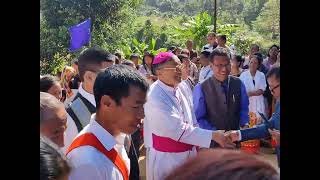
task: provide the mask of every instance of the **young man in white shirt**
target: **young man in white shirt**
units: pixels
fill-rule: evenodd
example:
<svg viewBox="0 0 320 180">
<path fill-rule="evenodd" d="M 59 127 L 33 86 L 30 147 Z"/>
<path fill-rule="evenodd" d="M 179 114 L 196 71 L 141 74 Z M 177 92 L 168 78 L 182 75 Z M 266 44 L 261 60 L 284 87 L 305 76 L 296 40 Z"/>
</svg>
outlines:
<svg viewBox="0 0 320 180">
<path fill-rule="evenodd" d="M 207 40 L 208 44 L 206 44 L 206 45 L 202 47 L 202 51 L 205 50 L 213 51 L 218 45 L 217 41 L 216 40 L 216 33 L 212 32 L 209 32 L 207 36 Z"/>
<path fill-rule="evenodd" d="M 114 64 L 114 56 L 106 51 L 102 49 L 96 48 L 89 48 L 80 54 L 78 61 L 78 66 L 81 83 L 79 87 L 78 92 L 72 101 L 65 110 L 68 112 L 67 127 L 65 134 L 65 146 L 62 150 L 65 152 L 73 140 L 82 129 L 90 122 L 91 116 L 96 110 L 96 104 L 93 93 L 93 85 L 98 72 Z"/>
<path fill-rule="evenodd" d="M 86 180 L 90 179 L 99 180 L 129 180 L 130 162 L 124 147 L 124 140 L 122 134 L 131 134 L 135 132 L 140 125 L 141 121 L 144 117 L 144 111 L 143 106 L 146 101 L 146 95 L 148 88 L 148 84 L 144 78 L 136 71 L 131 68 L 124 65 L 114 65 L 103 72 L 99 73 L 94 84 L 94 94 L 97 105 L 97 112 L 92 117 L 89 124 L 82 130 L 72 143 L 67 152 L 67 156 L 73 168 L 70 176 L 70 180 Z"/>
<path fill-rule="evenodd" d="M 230 58 L 229 56 L 230 60 L 233 55 L 232 52 L 228 46 L 226 46 L 227 39 L 226 35 L 221 34 L 217 36 L 218 45 L 217 48 L 225 48 L 230 56 Z"/>
<path fill-rule="evenodd" d="M 200 62 L 202 66 L 202 67 L 199 74 L 199 83 L 203 82 L 205 80 L 213 75 L 213 72 L 210 66 L 209 56 L 210 56 L 211 51 L 205 50 L 200 53 Z"/>
<path fill-rule="evenodd" d="M 158 54 L 155 58 L 153 64 L 159 79 L 151 85 L 148 95 L 148 100 L 144 108 L 146 116 L 144 120 L 144 133 L 146 152 L 146 167 L 147 179 L 152 180 L 158 180 L 163 179 L 176 167 L 183 164 L 188 158 L 192 157 L 197 154 L 196 146 L 205 148 L 209 147 L 212 140 L 224 147 L 232 147 L 233 145 L 226 138 L 223 134 L 223 131 L 214 131 L 202 129 L 198 127 L 195 115 L 193 111 L 191 97 L 188 97 L 187 89 L 180 86 L 181 78 L 181 63 L 176 55 L 170 52 L 164 52 Z"/>
</svg>

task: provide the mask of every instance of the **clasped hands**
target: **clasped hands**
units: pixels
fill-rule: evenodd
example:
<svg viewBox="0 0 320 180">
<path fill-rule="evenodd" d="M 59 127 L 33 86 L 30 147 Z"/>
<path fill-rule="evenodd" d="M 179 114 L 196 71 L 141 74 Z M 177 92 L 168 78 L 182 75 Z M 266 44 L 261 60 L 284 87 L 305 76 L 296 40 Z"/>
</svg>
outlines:
<svg viewBox="0 0 320 180">
<path fill-rule="evenodd" d="M 226 131 L 222 130 L 218 130 L 213 132 L 213 136 L 212 140 L 213 140 L 217 143 L 223 148 L 227 148 L 231 149 L 236 147 L 234 146 L 236 146 L 234 142 L 239 141 L 239 134 L 237 130 Z"/>
<path fill-rule="evenodd" d="M 238 140 L 240 138 L 236 139 L 235 135 L 236 136 L 233 131 L 229 131 L 225 132 L 224 130 L 217 130 L 212 133 L 212 140 L 213 140 L 217 143 L 223 148 L 225 148 L 232 149 L 236 147 L 235 143 L 232 143 Z M 237 132 L 236 130 L 235 132 Z"/>
<path fill-rule="evenodd" d="M 234 148 L 236 144 L 232 143 L 240 140 L 240 138 L 239 131 L 235 130 L 228 131 L 226 132 L 223 130 L 218 130 L 213 132 L 213 140 L 217 143 L 223 148 Z M 274 140 L 276 141 L 276 145 L 279 146 L 280 144 L 280 131 L 275 129 L 273 130 L 269 129 L 269 132 Z"/>
</svg>

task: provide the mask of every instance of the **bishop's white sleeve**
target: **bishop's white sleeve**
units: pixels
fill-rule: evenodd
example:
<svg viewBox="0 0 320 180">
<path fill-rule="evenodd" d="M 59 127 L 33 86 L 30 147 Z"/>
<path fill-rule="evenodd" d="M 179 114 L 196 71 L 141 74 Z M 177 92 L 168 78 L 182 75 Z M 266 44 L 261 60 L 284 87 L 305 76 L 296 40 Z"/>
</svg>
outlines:
<svg viewBox="0 0 320 180">
<path fill-rule="evenodd" d="M 195 127 L 191 124 L 184 123 L 178 112 L 175 108 L 169 106 L 165 103 L 160 101 L 156 102 L 149 100 L 145 105 L 145 114 L 147 118 L 150 122 L 149 123 L 150 131 L 158 136 L 170 138 L 176 141 L 178 141 L 193 145 L 202 147 L 209 148 L 212 138 L 212 131 L 199 128 L 200 127 Z"/>
</svg>

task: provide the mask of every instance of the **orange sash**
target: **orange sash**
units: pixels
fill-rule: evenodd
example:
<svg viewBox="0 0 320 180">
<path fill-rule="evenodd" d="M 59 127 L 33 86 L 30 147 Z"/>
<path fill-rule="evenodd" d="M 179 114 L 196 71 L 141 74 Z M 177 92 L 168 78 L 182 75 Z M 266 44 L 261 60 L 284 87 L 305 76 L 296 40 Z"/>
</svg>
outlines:
<svg viewBox="0 0 320 180">
<path fill-rule="evenodd" d="M 114 148 L 112 148 L 109 152 L 93 133 L 85 133 L 76 138 L 72 143 L 68 149 L 66 153 L 66 155 L 74 149 L 75 149 L 81 146 L 86 146 L 86 145 L 94 147 L 102 153 L 114 163 L 117 168 L 118 168 L 122 175 L 124 180 L 129 180 L 129 173 L 124 161 Z"/>
</svg>

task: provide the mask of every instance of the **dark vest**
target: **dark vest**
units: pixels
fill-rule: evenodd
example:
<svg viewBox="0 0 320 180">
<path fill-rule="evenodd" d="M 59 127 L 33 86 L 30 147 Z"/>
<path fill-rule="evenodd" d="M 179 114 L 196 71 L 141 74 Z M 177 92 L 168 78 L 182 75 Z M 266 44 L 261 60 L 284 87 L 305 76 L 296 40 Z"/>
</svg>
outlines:
<svg viewBox="0 0 320 180">
<path fill-rule="evenodd" d="M 238 78 L 233 76 L 229 76 L 229 83 L 227 93 L 227 97 L 226 97 L 220 82 L 213 77 L 208 78 L 208 79 L 201 83 L 201 87 L 204 94 L 206 104 L 207 118 L 211 124 L 219 130 L 239 130 L 240 114 L 241 88 L 241 80 Z"/>
<path fill-rule="evenodd" d="M 67 112 L 71 117 L 74 121 L 77 127 L 79 133 L 87 124 L 89 124 L 91 117 L 92 114 L 96 112 L 96 109 L 94 105 L 93 105 L 85 98 L 78 92 L 72 101 L 68 106 L 66 109 Z"/>
</svg>

